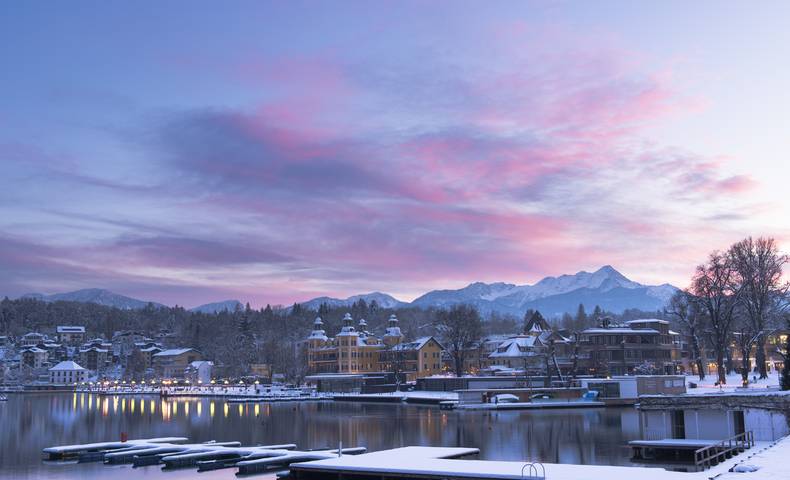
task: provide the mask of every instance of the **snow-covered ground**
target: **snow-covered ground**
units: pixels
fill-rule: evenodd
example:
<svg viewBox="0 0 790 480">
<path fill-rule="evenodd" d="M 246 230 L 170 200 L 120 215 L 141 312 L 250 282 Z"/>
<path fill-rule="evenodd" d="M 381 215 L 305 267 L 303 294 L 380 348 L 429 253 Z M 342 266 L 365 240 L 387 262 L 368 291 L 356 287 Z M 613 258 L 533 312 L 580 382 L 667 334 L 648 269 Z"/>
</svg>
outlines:
<svg viewBox="0 0 790 480">
<path fill-rule="evenodd" d="M 752 449 L 736 457 L 738 461 L 732 472 L 726 472 L 716 478 L 723 480 L 785 480 L 790 479 L 790 463 L 788 459 L 790 455 L 790 437 L 785 437 L 772 446 L 759 449 Z"/>
<path fill-rule="evenodd" d="M 742 378 L 740 374 L 731 374 L 726 377 L 727 381 L 726 385 L 719 386 L 715 385 L 718 377 L 714 374 L 709 374 L 701 381 L 697 375 L 686 376 L 687 393 L 691 395 L 699 395 L 720 392 L 725 392 L 729 393 L 736 392 L 743 392 L 747 390 L 742 387 Z M 749 378 L 749 382 L 748 391 L 762 391 L 779 388 L 779 372 L 772 372 L 767 379 L 760 380 L 756 375 L 752 374 Z M 693 383 L 697 384 L 697 388 L 688 388 L 689 383 Z"/>
</svg>

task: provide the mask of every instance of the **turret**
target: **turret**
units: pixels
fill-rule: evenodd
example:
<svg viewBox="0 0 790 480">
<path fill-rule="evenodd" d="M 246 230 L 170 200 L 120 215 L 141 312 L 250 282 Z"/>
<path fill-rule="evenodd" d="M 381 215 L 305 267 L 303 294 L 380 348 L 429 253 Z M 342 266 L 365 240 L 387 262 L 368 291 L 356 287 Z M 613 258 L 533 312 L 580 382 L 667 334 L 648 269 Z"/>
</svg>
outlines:
<svg viewBox="0 0 790 480">
<path fill-rule="evenodd" d="M 328 339 L 323 328 L 323 322 L 320 316 L 314 320 L 313 329 L 309 337 L 308 336 L 308 341 L 315 346 L 324 344 Z"/>
<path fill-rule="evenodd" d="M 350 334 L 355 332 L 355 329 L 353 325 L 353 319 L 350 313 L 346 313 L 343 318 L 343 326 L 340 333 L 343 334 Z"/>
<path fill-rule="evenodd" d="M 399 327 L 398 322 L 396 315 L 392 314 L 388 321 L 388 326 L 385 334 L 383 338 L 384 343 L 388 346 L 391 347 L 400 343 L 403 339 L 403 335 Z"/>
</svg>

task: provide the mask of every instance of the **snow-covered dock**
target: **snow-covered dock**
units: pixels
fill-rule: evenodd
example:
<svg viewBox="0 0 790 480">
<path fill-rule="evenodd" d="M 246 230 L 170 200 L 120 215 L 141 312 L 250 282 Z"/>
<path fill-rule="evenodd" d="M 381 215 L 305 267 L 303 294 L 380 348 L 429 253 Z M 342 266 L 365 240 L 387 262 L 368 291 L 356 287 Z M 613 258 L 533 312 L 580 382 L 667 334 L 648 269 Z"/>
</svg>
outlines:
<svg viewBox="0 0 790 480">
<path fill-rule="evenodd" d="M 87 453 L 105 453 L 113 451 L 129 450 L 148 447 L 158 447 L 164 445 L 172 445 L 187 442 L 189 438 L 181 437 L 163 437 L 161 438 L 141 439 L 129 440 L 124 442 L 120 441 L 69 445 L 44 448 L 43 453 L 51 460 L 56 460 L 68 458 L 74 458 Z"/>
<path fill-rule="evenodd" d="M 591 480 L 633 478 L 641 480 L 706 480 L 726 472 L 738 462 L 741 456 L 736 457 L 705 472 L 690 473 L 669 471 L 662 468 L 561 464 L 546 464 L 512 461 L 467 460 L 457 458 L 477 453 L 477 449 L 417 447 L 406 447 L 376 452 L 350 457 L 346 456 L 324 460 L 292 464 L 290 470 L 295 480 L 329 480 L 333 479 L 356 480 L 381 480 L 387 478 L 396 478 L 400 480 L 432 479 L 437 480 L 481 480 L 486 479 L 509 480 Z M 764 480 L 757 477 L 739 479 L 742 480 Z M 790 477 L 767 477 L 771 480 Z"/>
<path fill-rule="evenodd" d="M 597 408 L 606 407 L 605 403 L 597 401 L 574 400 L 564 401 L 559 399 L 554 401 L 515 402 L 486 403 L 470 404 L 459 404 L 454 408 L 469 410 L 517 410 L 540 409 L 556 409 L 579 408 Z"/>
</svg>

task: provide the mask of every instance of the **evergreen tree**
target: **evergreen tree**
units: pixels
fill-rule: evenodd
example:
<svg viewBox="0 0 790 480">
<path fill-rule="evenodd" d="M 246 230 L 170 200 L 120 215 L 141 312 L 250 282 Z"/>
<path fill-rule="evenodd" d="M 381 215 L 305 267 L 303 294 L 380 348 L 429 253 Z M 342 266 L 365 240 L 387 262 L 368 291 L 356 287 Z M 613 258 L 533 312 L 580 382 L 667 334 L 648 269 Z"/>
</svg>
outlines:
<svg viewBox="0 0 790 480">
<path fill-rule="evenodd" d="M 588 317 L 586 313 L 584 305 L 581 302 L 578 307 L 577 312 L 575 318 L 575 329 L 579 330 L 583 329 L 587 326 L 588 322 Z"/>
</svg>

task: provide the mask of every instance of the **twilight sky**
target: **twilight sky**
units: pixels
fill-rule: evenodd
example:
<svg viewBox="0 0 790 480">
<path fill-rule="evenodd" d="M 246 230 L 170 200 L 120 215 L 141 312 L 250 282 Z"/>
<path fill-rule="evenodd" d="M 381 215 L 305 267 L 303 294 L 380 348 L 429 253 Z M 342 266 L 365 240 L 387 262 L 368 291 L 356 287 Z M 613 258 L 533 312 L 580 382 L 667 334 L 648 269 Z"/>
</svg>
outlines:
<svg viewBox="0 0 790 480">
<path fill-rule="evenodd" d="M 773 235 L 786 248 L 790 242 L 790 28 L 790 2 L 678 1 L 415 2 L 325 1 L 140 2 L 100 1 L 47 2 L 33 1 L 0 3 L 0 296 L 99 287 L 144 299 L 189 306 L 227 298 L 249 301 L 255 306 L 381 290 L 407 301 L 432 288 L 457 288 L 476 280 L 532 283 L 543 277 L 611 264 L 635 281 L 684 285 L 697 262 L 747 235 Z"/>
</svg>

